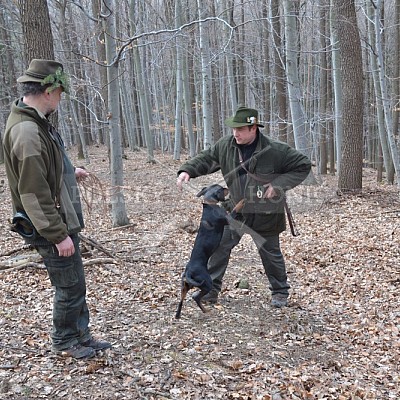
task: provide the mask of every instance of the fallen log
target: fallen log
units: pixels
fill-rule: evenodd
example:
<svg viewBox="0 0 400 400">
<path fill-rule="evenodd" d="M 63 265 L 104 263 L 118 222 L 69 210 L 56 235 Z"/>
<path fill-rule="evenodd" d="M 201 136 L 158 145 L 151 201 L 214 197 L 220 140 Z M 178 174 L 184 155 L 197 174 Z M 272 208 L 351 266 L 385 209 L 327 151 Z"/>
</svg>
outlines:
<svg viewBox="0 0 400 400">
<path fill-rule="evenodd" d="M 81 233 L 80 232 L 79 236 L 82 242 L 102 252 L 111 258 L 115 258 L 116 256 L 111 253 L 110 251 L 103 247 L 103 246 L 93 239 L 85 236 Z"/>
<path fill-rule="evenodd" d="M 13 269 L 11 270 L 20 269 L 26 267 L 36 267 L 43 268 L 40 263 L 42 261 L 42 257 L 37 253 L 33 253 L 31 254 L 24 254 L 13 257 L 7 260 L 0 263 L 0 271 L 8 270 Z"/>
</svg>

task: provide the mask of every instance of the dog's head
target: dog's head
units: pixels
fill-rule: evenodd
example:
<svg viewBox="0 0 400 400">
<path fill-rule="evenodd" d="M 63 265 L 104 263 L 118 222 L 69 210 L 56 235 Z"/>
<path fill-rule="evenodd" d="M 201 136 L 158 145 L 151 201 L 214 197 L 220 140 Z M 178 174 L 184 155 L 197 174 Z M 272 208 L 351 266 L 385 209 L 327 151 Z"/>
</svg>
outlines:
<svg viewBox="0 0 400 400">
<path fill-rule="evenodd" d="M 206 203 L 208 203 L 215 204 L 221 201 L 224 201 L 226 196 L 228 193 L 228 189 L 223 187 L 218 184 L 213 184 L 213 185 L 206 187 L 205 187 L 197 194 L 197 198 L 203 196 L 205 204 Z"/>
</svg>

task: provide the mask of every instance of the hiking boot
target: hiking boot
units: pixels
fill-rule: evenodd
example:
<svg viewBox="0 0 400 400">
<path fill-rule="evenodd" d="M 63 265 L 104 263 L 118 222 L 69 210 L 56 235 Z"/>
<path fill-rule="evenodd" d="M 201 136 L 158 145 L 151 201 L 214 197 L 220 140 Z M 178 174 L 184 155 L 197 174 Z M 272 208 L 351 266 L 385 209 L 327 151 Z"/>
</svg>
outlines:
<svg viewBox="0 0 400 400">
<path fill-rule="evenodd" d="M 91 358 L 95 356 L 95 351 L 93 348 L 89 347 L 82 346 L 81 344 L 77 344 L 70 347 L 70 348 L 59 350 L 54 349 L 52 350 L 54 353 L 63 357 L 71 357 L 76 359 L 80 359 Z"/>
<path fill-rule="evenodd" d="M 271 305 L 276 308 L 278 308 L 287 307 L 288 303 L 287 299 L 288 297 L 287 295 L 279 293 L 272 295 Z"/>
<path fill-rule="evenodd" d="M 214 289 L 211 290 L 211 291 L 204 296 L 202 297 L 201 302 L 204 303 L 216 304 L 218 301 L 218 291 Z M 194 299 L 200 295 L 200 291 L 196 291 L 192 296 L 193 300 Z"/>
<path fill-rule="evenodd" d="M 92 339 L 89 340 L 80 344 L 83 346 L 87 348 L 91 348 L 97 351 L 108 349 L 112 347 L 111 343 L 110 343 L 106 341 L 102 341 L 96 340 L 92 338 Z"/>
</svg>

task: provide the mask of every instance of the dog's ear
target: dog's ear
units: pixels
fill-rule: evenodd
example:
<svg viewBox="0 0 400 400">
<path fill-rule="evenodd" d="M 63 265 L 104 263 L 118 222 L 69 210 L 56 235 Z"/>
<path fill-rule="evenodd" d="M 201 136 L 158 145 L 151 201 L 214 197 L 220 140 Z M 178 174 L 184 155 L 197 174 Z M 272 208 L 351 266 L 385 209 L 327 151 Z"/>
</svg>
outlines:
<svg viewBox="0 0 400 400">
<path fill-rule="evenodd" d="M 197 198 L 198 197 L 204 196 L 204 199 L 210 201 L 218 202 L 219 201 L 224 201 L 229 191 L 227 188 L 224 188 L 218 184 L 214 184 L 212 185 L 207 187 L 203 187 L 203 189 L 197 194 Z"/>
<path fill-rule="evenodd" d="M 215 194 L 215 199 L 218 201 L 224 201 L 229 191 L 227 188 L 224 188 L 218 185 L 219 186 Z"/>
<path fill-rule="evenodd" d="M 196 196 L 199 197 L 203 196 L 206 192 L 208 188 L 209 187 L 203 187 L 199 193 L 198 192 Z"/>
</svg>

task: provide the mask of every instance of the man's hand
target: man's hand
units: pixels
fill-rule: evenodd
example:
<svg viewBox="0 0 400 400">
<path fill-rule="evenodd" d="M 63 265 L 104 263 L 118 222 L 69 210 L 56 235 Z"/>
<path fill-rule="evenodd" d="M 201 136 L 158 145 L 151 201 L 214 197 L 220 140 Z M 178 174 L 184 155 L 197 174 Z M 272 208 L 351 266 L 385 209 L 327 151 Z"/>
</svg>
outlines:
<svg viewBox="0 0 400 400">
<path fill-rule="evenodd" d="M 182 191 L 182 187 L 183 183 L 188 183 L 190 179 L 190 177 L 188 173 L 186 172 L 181 172 L 178 177 L 177 180 L 177 185 L 180 191 L 181 189 Z"/>
<path fill-rule="evenodd" d="M 75 249 L 74 244 L 72 240 L 68 235 L 63 241 L 55 245 L 58 251 L 60 257 L 67 257 L 71 256 L 75 253 Z"/>
<path fill-rule="evenodd" d="M 75 170 L 75 176 L 78 182 L 84 180 L 88 175 L 89 177 L 89 172 L 84 169 L 85 168 L 76 167 Z"/>
<path fill-rule="evenodd" d="M 264 185 L 265 187 L 265 192 L 263 197 L 267 199 L 271 199 L 278 196 L 278 194 L 275 190 L 271 184 Z"/>
</svg>

